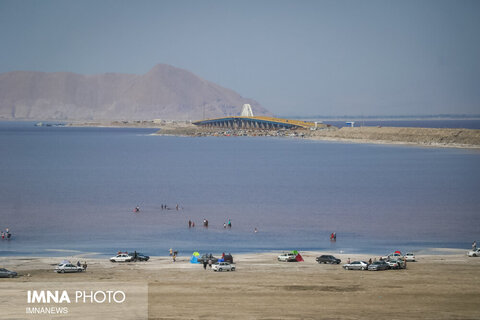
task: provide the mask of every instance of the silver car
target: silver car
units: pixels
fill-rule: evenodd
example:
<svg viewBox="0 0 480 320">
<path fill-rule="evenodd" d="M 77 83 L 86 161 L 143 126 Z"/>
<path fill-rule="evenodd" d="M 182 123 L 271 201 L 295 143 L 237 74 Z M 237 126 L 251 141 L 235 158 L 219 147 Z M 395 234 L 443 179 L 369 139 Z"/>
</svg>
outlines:
<svg viewBox="0 0 480 320">
<path fill-rule="evenodd" d="M 62 263 L 58 265 L 57 266 L 54 271 L 58 273 L 64 273 L 81 272 L 85 270 L 83 268 L 70 263 Z"/>
<path fill-rule="evenodd" d="M 369 271 L 374 271 L 385 270 L 389 269 L 389 266 L 385 261 L 381 260 L 380 261 L 376 261 L 369 265 L 368 268 Z"/>
<path fill-rule="evenodd" d="M 353 262 L 343 265 L 343 268 L 346 270 L 367 270 L 368 266 L 368 263 L 364 261 L 353 261 Z"/>
<path fill-rule="evenodd" d="M 214 264 L 213 263 L 212 270 L 215 271 L 235 271 L 235 264 L 231 264 L 227 262 L 218 262 Z"/>
<path fill-rule="evenodd" d="M 17 273 L 13 271 L 10 271 L 6 269 L 2 268 L 0 268 L 0 278 L 12 278 L 17 276 Z"/>
</svg>

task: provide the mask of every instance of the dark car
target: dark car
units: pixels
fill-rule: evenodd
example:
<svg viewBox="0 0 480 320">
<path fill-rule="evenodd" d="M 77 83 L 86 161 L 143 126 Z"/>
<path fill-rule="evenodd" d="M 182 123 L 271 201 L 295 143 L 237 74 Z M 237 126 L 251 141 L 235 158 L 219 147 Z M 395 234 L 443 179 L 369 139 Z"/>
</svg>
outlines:
<svg viewBox="0 0 480 320">
<path fill-rule="evenodd" d="M 208 262 L 210 259 L 212 262 L 212 264 L 215 264 L 219 259 L 215 257 L 210 253 L 211 254 L 205 254 L 200 258 L 198 258 L 198 262 L 201 263 Z"/>
<path fill-rule="evenodd" d="M 136 252 L 130 255 L 134 256 L 133 257 L 133 261 L 148 261 L 150 257 L 146 255 L 145 255 L 142 253 Z"/>
<path fill-rule="evenodd" d="M 327 264 L 325 263 L 334 264 L 340 264 L 341 260 L 331 255 L 323 255 L 321 256 L 316 258 L 316 260 L 318 263 L 322 263 Z"/>
<path fill-rule="evenodd" d="M 224 262 L 228 262 L 232 264 L 233 264 L 233 256 L 231 254 L 227 254 L 223 256 Z"/>
<path fill-rule="evenodd" d="M 369 265 L 368 268 L 369 271 L 374 271 L 385 270 L 390 269 L 390 267 L 385 261 L 381 260 L 380 261 L 376 261 Z"/>
<path fill-rule="evenodd" d="M 12 278 L 17 276 L 17 273 L 13 271 L 10 271 L 6 269 L 2 268 L 0 268 L 0 278 Z"/>
</svg>

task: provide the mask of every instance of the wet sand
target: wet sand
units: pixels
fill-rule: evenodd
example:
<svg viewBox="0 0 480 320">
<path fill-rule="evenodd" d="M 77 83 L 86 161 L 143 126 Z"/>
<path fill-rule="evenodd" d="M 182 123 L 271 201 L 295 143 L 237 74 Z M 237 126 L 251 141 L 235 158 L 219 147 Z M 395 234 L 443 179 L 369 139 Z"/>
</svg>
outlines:
<svg viewBox="0 0 480 320">
<path fill-rule="evenodd" d="M 201 265 L 189 263 L 189 257 L 179 257 L 174 264 L 169 257 L 152 257 L 149 262 L 126 263 L 111 263 L 107 259 L 87 258 L 88 268 L 86 272 L 71 274 L 57 274 L 52 271 L 59 258 L 0 257 L 0 266 L 16 271 L 21 275 L 14 279 L 0 279 L 0 306 L 7 306 L 0 314 L 1 319 L 38 319 L 25 313 L 27 290 L 39 289 L 62 290 L 107 290 L 124 290 L 128 300 L 120 305 L 71 304 L 69 314 L 65 317 L 51 315 L 46 318 L 85 319 L 179 319 L 419 319 L 480 319 L 480 286 L 480 258 L 470 258 L 465 255 L 466 250 L 451 250 L 442 254 L 420 255 L 417 262 L 407 263 L 407 270 L 369 271 L 347 271 L 338 265 L 319 265 L 314 259 L 320 252 L 302 252 L 305 262 L 285 263 L 276 261 L 277 252 L 235 255 L 237 272 L 215 272 L 203 269 Z M 373 256 L 334 254 L 345 262 L 347 258 L 367 260 Z M 68 257 L 73 262 L 86 260 L 82 257 Z"/>
</svg>

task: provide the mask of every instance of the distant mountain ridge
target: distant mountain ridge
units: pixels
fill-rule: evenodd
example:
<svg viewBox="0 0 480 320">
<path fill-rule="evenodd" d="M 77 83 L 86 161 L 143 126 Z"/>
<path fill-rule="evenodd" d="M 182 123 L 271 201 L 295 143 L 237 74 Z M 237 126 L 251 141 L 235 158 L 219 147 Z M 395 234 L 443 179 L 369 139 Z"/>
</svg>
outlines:
<svg viewBox="0 0 480 320">
<path fill-rule="evenodd" d="M 0 119 L 37 120 L 146 120 L 150 119 L 193 120 L 208 118 L 239 115 L 244 103 L 250 104 L 255 115 L 272 115 L 269 111 L 261 107 L 259 103 L 251 99 L 244 98 L 234 91 L 203 79 L 188 71 L 165 64 L 159 64 L 143 75 L 109 73 L 94 75 L 84 75 L 67 72 L 58 72 L 52 73 L 28 71 L 15 71 L 0 74 Z"/>
</svg>

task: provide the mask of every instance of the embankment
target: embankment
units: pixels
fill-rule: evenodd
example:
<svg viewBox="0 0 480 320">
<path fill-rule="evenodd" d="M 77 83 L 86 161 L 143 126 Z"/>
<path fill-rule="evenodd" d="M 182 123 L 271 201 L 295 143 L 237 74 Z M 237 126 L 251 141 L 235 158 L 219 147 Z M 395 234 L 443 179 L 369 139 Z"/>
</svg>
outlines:
<svg viewBox="0 0 480 320">
<path fill-rule="evenodd" d="M 398 144 L 411 144 L 427 146 L 444 147 L 475 148 L 480 148 L 480 130 L 466 129 L 448 129 L 426 128 L 394 127 L 344 127 L 340 129 L 318 130 L 307 134 L 306 137 L 318 140 L 328 140 L 373 143 Z"/>
</svg>

